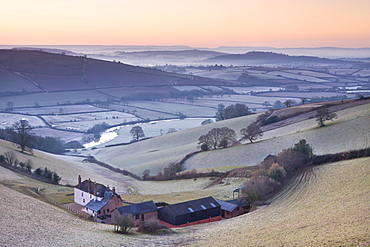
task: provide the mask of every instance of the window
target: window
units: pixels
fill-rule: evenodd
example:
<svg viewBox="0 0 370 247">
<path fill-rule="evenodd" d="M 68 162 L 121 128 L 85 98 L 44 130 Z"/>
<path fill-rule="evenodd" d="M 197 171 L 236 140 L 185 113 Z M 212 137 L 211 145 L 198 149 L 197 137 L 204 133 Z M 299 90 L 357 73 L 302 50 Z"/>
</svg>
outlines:
<svg viewBox="0 0 370 247">
<path fill-rule="evenodd" d="M 140 217 L 139 213 L 138 215 L 135 215 L 135 219 L 138 220 Z"/>
<path fill-rule="evenodd" d="M 85 199 L 83 199 L 83 203 L 85 203 Z"/>
<path fill-rule="evenodd" d="M 141 221 L 144 221 L 144 214 L 142 214 L 141 217 Z"/>
<path fill-rule="evenodd" d="M 107 212 L 109 212 L 109 208 L 108 207 Z"/>
<path fill-rule="evenodd" d="M 82 195 L 83 197 L 83 193 L 82 191 Z"/>
<path fill-rule="evenodd" d="M 237 207 L 236 210 L 239 211 L 239 207 Z"/>
<path fill-rule="evenodd" d="M 202 215 L 207 215 L 207 211 L 205 210 L 203 210 L 202 213 Z"/>
</svg>

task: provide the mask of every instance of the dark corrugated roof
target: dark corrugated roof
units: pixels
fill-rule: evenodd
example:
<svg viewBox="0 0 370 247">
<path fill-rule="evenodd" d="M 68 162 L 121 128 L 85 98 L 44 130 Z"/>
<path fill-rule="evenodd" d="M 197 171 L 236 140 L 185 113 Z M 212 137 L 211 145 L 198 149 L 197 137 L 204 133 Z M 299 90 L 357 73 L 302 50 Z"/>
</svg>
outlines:
<svg viewBox="0 0 370 247">
<path fill-rule="evenodd" d="M 159 210 L 158 209 L 154 203 L 153 201 L 146 201 L 148 202 L 144 202 L 127 206 L 125 206 L 117 208 L 118 212 L 122 215 L 124 214 L 129 215 L 134 215 L 146 213 L 151 212 Z"/>
<path fill-rule="evenodd" d="M 235 199 L 227 201 L 227 202 L 235 204 L 241 207 L 249 207 L 250 205 L 250 203 L 248 199 L 246 198 L 242 198 L 240 199 Z"/>
<path fill-rule="evenodd" d="M 183 202 L 181 203 L 165 206 L 169 209 L 176 215 L 182 215 L 205 210 L 207 209 L 220 207 L 220 205 L 214 198 L 210 197 L 205 197 L 207 198 L 203 198 L 190 201 Z"/>
<path fill-rule="evenodd" d="M 91 182 L 91 187 L 89 192 L 88 190 L 88 186 L 89 180 L 86 180 L 81 183 L 81 187 L 80 188 L 81 190 L 91 194 L 94 194 L 94 182 Z M 103 184 L 96 183 L 97 189 L 97 196 L 102 197 L 103 197 L 106 190 L 106 186 L 102 185 Z"/>
<path fill-rule="evenodd" d="M 113 192 L 111 191 L 105 191 L 103 199 L 100 201 L 96 200 L 92 200 L 88 203 L 85 206 L 85 207 L 94 211 L 95 212 L 97 212 L 107 204 L 112 197 L 113 196 Z"/>
<path fill-rule="evenodd" d="M 232 212 L 238 205 L 228 202 L 222 200 L 214 199 L 221 205 L 221 209 L 225 211 Z"/>
</svg>

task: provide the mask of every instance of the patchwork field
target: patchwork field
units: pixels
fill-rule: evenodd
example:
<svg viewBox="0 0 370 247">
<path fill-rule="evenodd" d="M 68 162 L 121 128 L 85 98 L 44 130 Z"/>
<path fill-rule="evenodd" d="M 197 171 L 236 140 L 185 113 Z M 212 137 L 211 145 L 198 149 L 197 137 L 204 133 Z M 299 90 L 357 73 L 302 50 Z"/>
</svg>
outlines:
<svg viewBox="0 0 370 247">
<path fill-rule="evenodd" d="M 93 112 L 80 114 L 58 115 L 48 115 L 42 116 L 46 121 L 51 124 L 58 128 L 65 129 L 72 129 L 82 131 L 86 131 L 90 128 L 94 126 L 95 124 L 99 124 L 105 122 L 109 125 L 116 125 L 126 123 L 124 122 L 136 121 L 137 117 L 131 114 L 114 111 L 108 111 L 104 112 Z"/>
</svg>

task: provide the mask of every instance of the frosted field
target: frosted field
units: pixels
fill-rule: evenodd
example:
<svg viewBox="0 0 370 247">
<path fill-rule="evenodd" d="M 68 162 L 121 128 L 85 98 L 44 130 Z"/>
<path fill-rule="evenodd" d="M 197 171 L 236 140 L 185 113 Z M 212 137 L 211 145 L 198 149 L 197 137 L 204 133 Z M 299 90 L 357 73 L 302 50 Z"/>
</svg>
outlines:
<svg viewBox="0 0 370 247">
<path fill-rule="evenodd" d="M 133 138 L 130 132 L 133 126 L 138 126 L 142 127 L 143 131 L 144 131 L 145 137 L 153 137 L 167 134 L 170 129 L 174 129 L 176 131 L 183 130 L 187 129 L 201 126 L 201 122 L 208 118 L 187 118 L 183 120 L 176 119 L 170 120 L 166 120 L 154 121 L 149 123 L 145 123 L 132 125 L 128 125 L 114 128 L 116 130 L 109 132 L 113 132 L 119 134 L 112 140 L 107 142 L 100 145 L 92 143 L 87 147 L 98 146 L 103 146 L 121 143 L 126 143 L 130 142 Z M 103 138 L 105 134 L 112 135 L 108 133 L 103 131 L 102 136 Z"/>
<path fill-rule="evenodd" d="M 359 70 L 357 69 L 328 69 L 329 73 L 336 75 L 349 75 Z"/>
<path fill-rule="evenodd" d="M 58 114 L 62 113 L 64 114 L 77 113 L 84 112 L 105 111 L 109 111 L 106 109 L 104 109 L 89 105 L 72 105 L 64 106 L 66 105 L 62 105 L 58 106 L 41 107 L 23 108 L 18 108 L 14 111 L 22 113 L 30 113 L 34 115 L 54 114 Z"/>
<path fill-rule="evenodd" d="M 278 91 L 283 88 L 279 87 L 263 87 L 256 86 L 252 87 L 223 87 L 226 88 L 233 90 L 237 93 L 241 94 L 245 94 L 249 93 L 253 91 L 254 92 L 265 92 L 274 91 Z"/>
<path fill-rule="evenodd" d="M 15 107 L 30 107 L 28 106 L 34 107 L 36 100 L 40 106 L 51 105 L 55 105 L 59 104 L 62 105 L 69 101 L 71 103 L 76 103 L 81 102 L 89 98 L 92 102 L 97 99 L 103 101 L 107 100 L 108 96 L 94 91 L 74 91 L 70 92 L 38 93 L 33 94 L 13 96 L 0 97 L 0 108 L 5 108 L 7 102 L 13 102 Z"/>
<path fill-rule="evenodd" d="M 43 116 L 47 122 L 53 125 L 58 128 L 79 130 L 80 131 L 86 131 L 90 128 L 94 126 L 95 124 L 99 124 L 105 122 L 109 125 L 114 125 L 123 124 L 124 122 L 135 121 L 137 120 L 137 117 L 131 114 L 114 111 L 110 111 L 106 112 L 99 112 L 79 114 L 63 115 L 49 116 Z"/>
<path fill-rule="evenodd" d="M 304 81 L 315 82 L 320 83 L 327 82 L 329 81 L 317 78 L 310 76 L 301 75 L 290 73 L 285 72 L 281 71 L 272 71 L 267 73 L 268 75 L 281 76 L 280 78 L 284 78 L 295 79 Z"/>
<path fill-rule="evenodd" d="M 58 130 L 49 128 L 37 128 L 33 130 L 33 134 L 34 133 L 39 136 L 47 136 L 59 138 L 63 141 L 68 142 L 75 140 L 80 141 L 82 138 L 84 134 L 80 133 L 65 131 Z"/>
<path fill-rule="evenodd" d="M 190 91 L 195 90 L 206 91 L 200 87 L 196 86 L 174 86 L 172 87 L 180 91 Z"/>
<path fill-rule="evenodd" d="M 28 120 L 30 125 L 34 127 L 45 126 L 46 126 L 44 122 L 39 118 L 35 116 L 31 116 L 19 114 L 4 113 L 0 113 L 0 128 L 3 128 L 10 127 L 16 122 L 24 118 L 24 119 Z"/>
<path fill-rule="evenodd" d="M 314 71 L 306 70 L 282 70 L 289 73 L 298 74 L 305 75 L 313 77 L 326 78 L 337 78 L 337 77 L 326 73 L 322 73 Z"/>
<path fill-rule="evenodd" d="M 164 102 L 150 101 L 135 101 L 129 103 L 130 107 L 131 106 L 148 109 L 154 111 L 159 111 L 164 112 L 170 114 L 177 114 L 177 116 L 180 112 L 184 114 L 188 117 L 213 117 L 215 114 L 215 110 L 207 107 L 204 107 L 190 104 L 189 100 L 185 102 L 189 104 L 181 104 L 177 103 L 182 101 L 173 100 L 171 101 Z"/>
</svg>

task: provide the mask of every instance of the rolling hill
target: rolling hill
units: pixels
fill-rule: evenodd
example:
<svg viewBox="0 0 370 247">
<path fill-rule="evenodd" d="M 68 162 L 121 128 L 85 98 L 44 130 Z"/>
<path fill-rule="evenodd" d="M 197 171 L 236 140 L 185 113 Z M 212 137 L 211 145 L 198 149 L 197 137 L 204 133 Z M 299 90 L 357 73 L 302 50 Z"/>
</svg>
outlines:
<svg viewBox="0 0 370 247">
<path fill-rule="evenodd" d="M 15 93 L 44 92 L 94 90 L 108 88 L 124 88 L 128 91 L 133 87 L 151 87 L 179 85 L 223 85 L 225 81 L 192 76 L 182 75 L 133 66 L 116 62 L 110 62 L 88 58 L 85 56 L 70 56 L 63 53 L 57 54 L 34 50 L 0 50 L 0 69 L 1 86 L 0 93 L 3 94 L 11 92 Z M 162 88 L 164 93 L 167 88 Z"/>
<path fill-rule="evenodd" d="M 349 100 L 347 104 L 348 109 L 337 110 L 338 119 L 323 128 L 318 128 L 315 119 L 311 115 L 289 124 L 289 119 L 284 122 L 277 122 L 275 128 L 265 131 L 262 140 L 252 144 L 247 143 L 225 149 L 221 149 L 198 153 L 185 161 L 184 166 L 186 170 L 210 167 L 239 166 L 248 166 L 257 164 L 270 154 L 276 154 L 284 149 L 292 146 L 301 139 L 305 139 L 313 148 L 315 154 L 333 153 L 370 147 L 370 138 L 368 130 L 370 126 L 370 100 L 362 101 Z M 190 153 L 198 150 L 198 138 L 213 128 L 225 126 L 234 130 L 239 134 L 240 130 L 256 120 L 257 114 L 249 116 L 226 120 L 161 136 L 129 145 L 98 149 L 91 152 L 96 158 L 120 168 L 129 170 L 139 175 L 145 170 L 151 170 L 151 174 L 155 174 L 172 162 L 178 161 Z M 279 114 L 284 116 L 284 112 L 304 111 L 307 115 L 307 109 L 315 114 L 315 108 L 323 104 L 308 105 L 298 106 L 282 109 Z M 353 106 L 352 102 L 359 102 L 363 105 Z"/>
<path fill-rule="evenodd" d="M 0 228 L 2 235 L 0 245 L 12 246 L 22 241 L 24 246 L 39 245 L 65 246 L 68 239 L 68 245 L 81 245 L 94 238 L 94 243 L 88 242 L 92 246 L 102 246 L 102 241 L 109 241 L 109 245 L 138 246 L 173 246 L 186 244 L 192 246 L 238 246 L 242 245 L 255 246 L 296 245 L 300 246 L 335 245 L 369 245 L 370 235 L 368 230 L 370 209 L 369 204 L 370 158 L 361 158 L 317 166 L 300 174 L 264 206 L 253 212 L 229 220 L 179 229 L 175 229 L 176 234 L 162 235 L 137 235 L 125 236 L 113 234 L 111 226 L 89 222 L 74 216 L 64 210 L 41 200 L 32 190 L 48 185 L 0 167 L 0 195 L 3 199 L 0 203 L 0 211 L 3 216 Z M 313 146 L 315 154 L 330 153 L 361 148 L 370 146 L 369 130 L 370 106 L 369 100 L 356 101 L 349 100 L 345 102 L 330 102 L 332 109 L 341 105 L 342 109 L 335 110 L 339 118 L 322 128 L 317 128 L 315 118 L 287 119 L 266 130 L 263 139 L 253 144 L 244 144 L 225 149 L 199 153 L 188 160 L 185 164 L 189 170 L 191 165 L 198 167 L 209 167 L 235 165 L 237 160 L 242 165 L 253 165 L 269 154 L 274 154 L 304 138 Z M 189 152 L 197 150 L 197 138 L 212 128 L 226 126 L 238 130 L 256 119 L 257 115 L 244 117 L 223 121 L 165 135 L 129 145 L 98 149 L 93 155 L 102 160 L 117 167 L 128 168 L 138 173 L 146 169 L 160 170 L 170 162 L 182 157 Z M 35 167 L 47 167 L 63 177 L 62 183 L 76 184 L 76 174 L 118 188 L 124 199 L 130 188 L 124 186 L 137 186 L 137 191 L 146 191 L 135 200 L 135 195 L 127 196 L 131 200 L 139 201 L 151 198 L 159 201 L 164 198 L 175 200 L 180 197 L 180 192 L 162 196 L 157 190 L 160 186 L 151 181 L 134 181 L 130 178 L 120 175 L 91 163 L 83 163 L 81 157 L 56 156 L 35 150 L 34 156 L 19 153 L 11 143 L 0 140 L 0 153 L 13 150 L 21 162 L 31 158 Z M 224 186 L 201 190 L 209 181 L 200 179 L 199 181 L 174 181 L 164 182 L 169 190 L 184 191 L 182 187 L 189 187 L 190 191 L 181 198 L 217 194 L 221 197 L 221 189 L 233 191 Z M 281 115 L 298 110 L 292 107 L 275 113 Z M 312 110 L 324 103 L 303 106 Z M 9 188 L 21 187 L 20 192 Z M 150 192 L 157 195 L 150 198 Z M 304 114 L 311 113 L 305 109 Z"/>
</svg>

